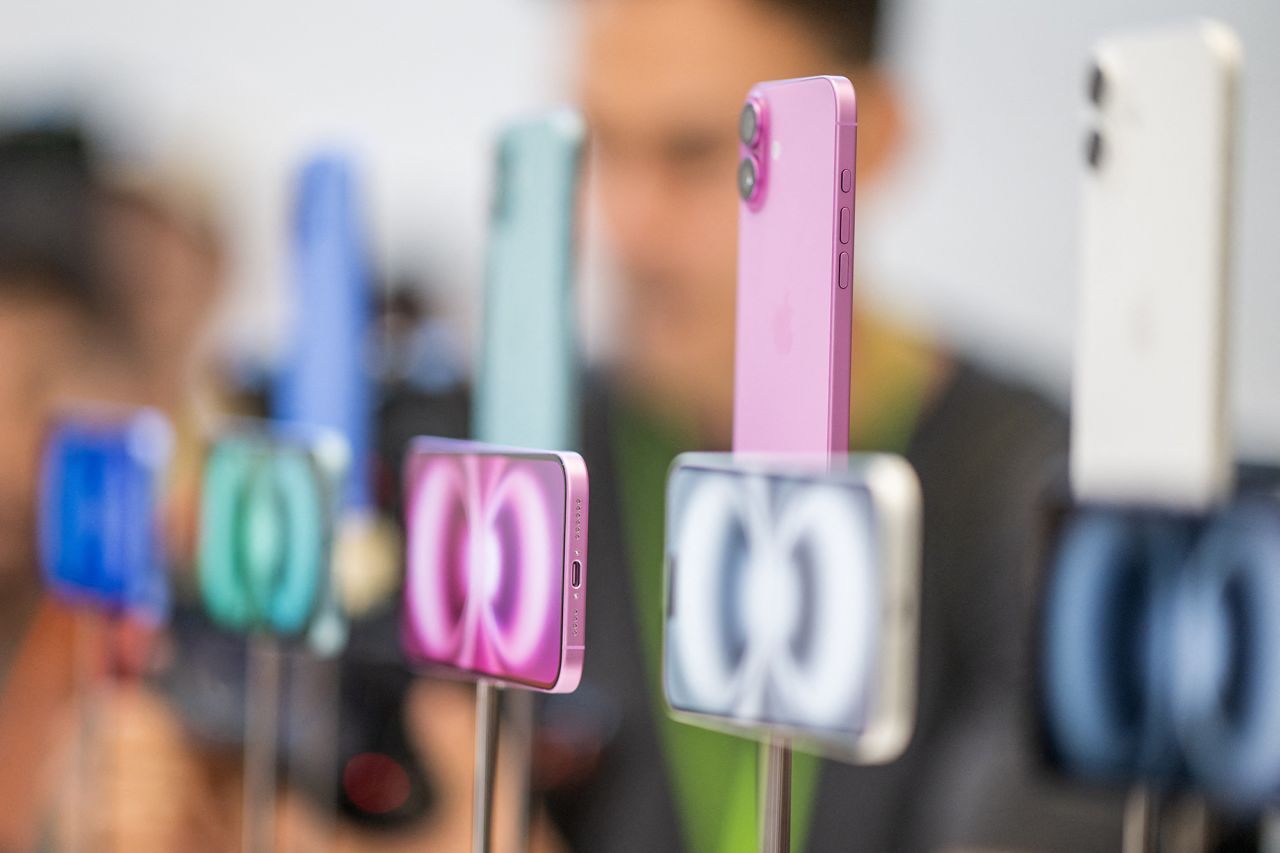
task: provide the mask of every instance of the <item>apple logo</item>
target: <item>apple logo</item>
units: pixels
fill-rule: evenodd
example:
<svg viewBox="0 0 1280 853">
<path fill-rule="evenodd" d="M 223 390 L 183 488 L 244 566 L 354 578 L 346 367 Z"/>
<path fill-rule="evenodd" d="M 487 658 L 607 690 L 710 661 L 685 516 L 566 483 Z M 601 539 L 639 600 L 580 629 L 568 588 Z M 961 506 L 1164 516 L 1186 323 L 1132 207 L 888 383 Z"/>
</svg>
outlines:
<svg viewBox="0 0 1280 853">
<path fill-rule="evenodd" d="M 782 354 L 789 354 L 793 346 L 792 313 L 790 301 L 790 293 L 788 291 L 781 305 L 777 306 L 774 312 L 772 325 L 773 337 L 776 350 Z"/>
</svg>

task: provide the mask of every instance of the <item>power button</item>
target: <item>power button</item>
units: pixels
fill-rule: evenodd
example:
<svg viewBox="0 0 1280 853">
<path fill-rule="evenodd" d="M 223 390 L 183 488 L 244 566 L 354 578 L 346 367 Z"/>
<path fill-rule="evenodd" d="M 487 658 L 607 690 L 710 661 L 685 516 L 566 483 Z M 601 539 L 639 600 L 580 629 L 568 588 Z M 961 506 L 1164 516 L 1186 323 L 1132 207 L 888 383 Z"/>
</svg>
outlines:
<svg viewBox="0 0 1280 853">
<path fill-rule="evenodd" d="M 850 256 L 848 252 L 841 252 L 839 257 L 838 284 L 841 289 L 848 289 L 850 285 L 851 272 L 850 267 Z"/>
</svg>

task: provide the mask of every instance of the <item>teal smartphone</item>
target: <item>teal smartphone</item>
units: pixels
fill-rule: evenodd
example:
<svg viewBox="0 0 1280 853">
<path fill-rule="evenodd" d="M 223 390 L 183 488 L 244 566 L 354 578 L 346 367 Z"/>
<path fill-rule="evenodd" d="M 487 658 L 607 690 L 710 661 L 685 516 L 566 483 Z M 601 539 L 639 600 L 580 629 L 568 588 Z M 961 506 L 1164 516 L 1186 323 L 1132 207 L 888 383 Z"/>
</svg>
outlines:
<svg viewBox="0 0 1280 853">
<path fill-rule="evenodd" d="M 347 440 L 335 430 L 274 422 L 244 420 L 228 426 L 211 446 L 204 470 L 198 564 L 199 589 L 209 615 L 223 627 L 241 632 L 260 631 L 301 641 L 317 653 L 332 654 L 345 643 L 347 626 L 338 604 L 332 565 L 332 551 L 341 499 L 351 455 Z"/>
<path fill-rule="evenodd" d="M 574 109 L 562 108 L 508 125 L 498 136 L 484 299 L 484 324 L 474 399 L 474 437 L 487 442 L 548 449 L 570 449 L 577 443 L 577 342 L 574 298 L 575 250 L 579 188 L 585 122 Z"/>
</svg>

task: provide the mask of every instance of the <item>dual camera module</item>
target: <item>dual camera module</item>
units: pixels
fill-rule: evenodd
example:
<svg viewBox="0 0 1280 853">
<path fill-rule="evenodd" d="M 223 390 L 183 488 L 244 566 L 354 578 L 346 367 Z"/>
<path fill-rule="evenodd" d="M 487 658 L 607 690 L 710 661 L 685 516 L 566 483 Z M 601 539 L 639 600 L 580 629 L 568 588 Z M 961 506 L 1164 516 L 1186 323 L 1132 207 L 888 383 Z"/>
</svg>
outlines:
<svg viewBox="0 0 1280 853">
<path fill-rule="evenodd" d="M 1101 108 L 1105 99 L 1107 82 L 1104 72 L 1100 66 L 1094 64 L 1089 71 L 1086 88 L 1088 100 L 1097 108 Z M 1086 138 L 1085 149 L 1085 158 L 1088 165 L 1091 169 L 1099 169 L 1104 155 L 1104 141 L 1101 131 L 1095 126 L 1089 132 Z"/>
<path fill-rule="evenodd" d="M 754 99 L 749 99 L 744 105 L 740 114 L 739 125 L 739 140 L 749 150 L 740 161 L 737 172 L 737 183 L 739 196 L 746 202 L 752 202 L 758 197 L 761 180 L 761 166 L 760 145 L 762 134 L 762 116 L 760 103 Z"/>
</svg>

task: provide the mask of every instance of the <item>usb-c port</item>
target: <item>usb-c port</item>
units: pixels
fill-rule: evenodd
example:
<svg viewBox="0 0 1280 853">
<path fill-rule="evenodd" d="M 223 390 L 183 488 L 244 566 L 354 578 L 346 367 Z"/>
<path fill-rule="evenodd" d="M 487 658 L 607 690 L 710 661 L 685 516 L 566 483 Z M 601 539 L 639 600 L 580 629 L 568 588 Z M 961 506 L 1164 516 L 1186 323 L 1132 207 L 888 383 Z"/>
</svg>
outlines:
<svg viewBox="0 0 1280 853">
<path fill-rule="evenodd" d="M 581 571 L 582 567 L 580 561 L 574 560 L 571 567 L 571 587 L 576 589 L 580 587 L 581 583 Z"/>
</svg>

